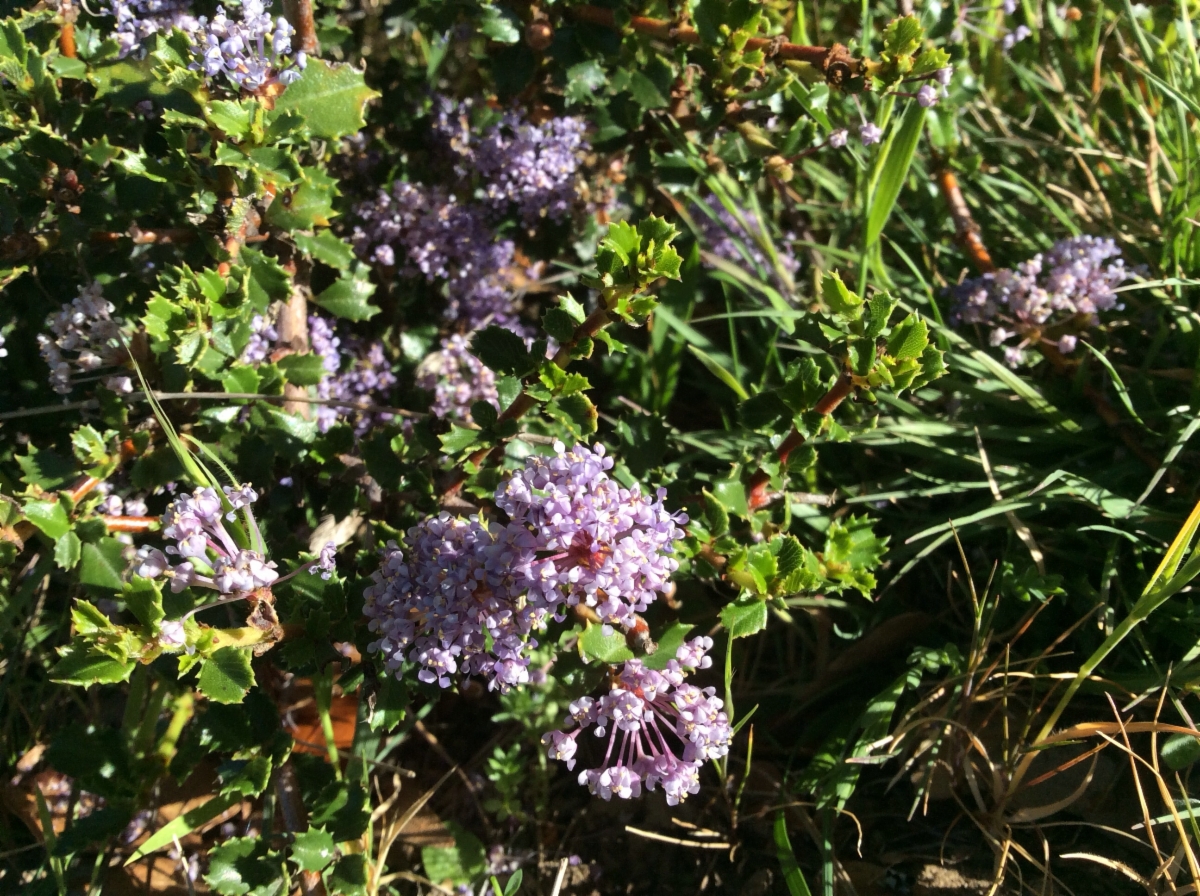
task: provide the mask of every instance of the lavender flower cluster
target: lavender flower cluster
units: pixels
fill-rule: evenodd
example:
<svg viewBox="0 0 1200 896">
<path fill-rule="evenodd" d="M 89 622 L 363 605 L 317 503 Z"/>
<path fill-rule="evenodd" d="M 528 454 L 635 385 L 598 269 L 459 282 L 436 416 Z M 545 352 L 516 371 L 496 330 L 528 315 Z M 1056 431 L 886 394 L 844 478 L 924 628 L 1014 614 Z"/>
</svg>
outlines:
<svg viewBox="0 0 1200 896">
<path fill-rule="evenodd" d="M 402 260 L 401 272 L 409 276 L 420 276 L 430 282 L 444 281 L 448 284 L 445 318 L 462 321 L 471 331 L 491 323 L 521 330 L 503 272 L 513 264 L 514 243 L 498 238 L 489 222 L 485 208 L 475 203 L 463 203 L 442 187 L 430 187 L 397 180 L 390 191 L 380 190 L 375 200 L 360 204 L 355 211 L 361 222 L 356 226 L 351 239 L 361 257 L 389 268 Z"/>
<path fill-rule="evenodd" d="M 727 755 L 733 734 L 721 700 L 715 696 L 715 688 L 701 689 L 686 682 L 687 669 L 708 668 L 713 662 L 707 655 L 712 646 L 711 638 L 697 638 L 681 646 L 661 672 L 649 669 L 639 659 L 627 660 L 606 694 L 598 699 L 583 697 L 568 706 L 573 729 L 551 731 L 541 738 L 550 758 L 566 762 L 568 769 L 575 768 L 578 735 L 594 725 L 596 737 L 609 737 L 601 767 L 581 771 L 577 779 L 593 793 L 608 801 L 614 795 L 624 799 L 640 797 L 643 788 L 653 792 L 660 784 L 671 807 L 699 791 L 699 769 L 704 762 Z"/>
<path fill-rule="evenodd" d="M 707 196 L 705 202 L 711 214 L 701 209 L 696 216 L 702 242 L 710 253 L 743 268 L 749 262 L 760 271 L 771 272 L 774 279 L 779 279 L 771 262 L 761 245 L 764 224 L 747 210 L 743 210 L 744 227 L 732 213 L 728 211 L 715 195 Z M 800 264 L 788 245 L 794 237 L 793 233 L 784 234 L 784 243 L 776 246 L 776 255 L 789 280 L 794 278 L 799 269 Z"/>
<path fill-rule="evenodd" d="M 364 407 L 370 404 L 372 398 L 392 388 L 397 381 L 379 340 L 367 343 L 355 339 L 347 340 L 346 351 L 342 351 L 342 340 L 336 336 L 330 321 L 317 315 L 310 315 L 308 319 L 310 343 L 313 351 L 321 357 L 326 376 L 317 384 L 318 397 Z M 315 415 L 319 432 L 326 432 L 340 419 L 355 413 L 354 427 L 356 436 L 361 437 L 370 429 L 394 419 L 389 412 L 357 412 L 343 405 L 322 405 L 317 407 Z M 343 357 L 349 357 L 349 365 L 342 371 Z"/>
<path fill-rule="evenodd" d="M 499 397 L 494 373 L 469 351 L 470 347 L 468 340 L 460 334 L 452 334 L 442 341 L 439 350 L 426 357 L 418 367 L 416 384 L 419 388 L 434 392 L 434 398 L 429 411 L 439 417 L 454 417 L 467 422 L 471 421 L 471 406 L 478 401 L 485 401 L 500 410 Z"/>
<path fill-rule="evenodd" d="M 1114 241 L 1109 238 L 1082 236 L 1059 241 L 1045 254 L 1040 253 L 1013 269 L 1005 269 L 966 280 L 948 291 L 955 302 L 954 319 L 960 323 L 990 325 L 989 344 L 1004 347 L 1005 363 L 1014 368 L 1024 363 L 1026 347 L 1044 340 L 1042 331 L 1053 326 L 1084 328 L 1098 324 L 1098 312 L 1118 308 L 1116 288 L 1131 276 Z M 1055 342 L 1060 353 L 1071 353 L 1077 346 L 1077 335 L 1066 331 Z"/>
<path fill-rule="evenodd" d="M 357 340 L 348 340 L 346 346 L 336 333 L 332 321 L 313 313 L 307 317 L 311 350 L 321 359 L 324 373 L 316 388 L 318 398 L 346 403 L 316 406 L 315 414 L 318 431 L 325 433 L 341 419 L 354 416 L 355 435 L 360 436 L 373 427 L 394 418 L 390 413 L 357 411 L 352 406 L 366 407 L 373 397 L 393 387 L 397 381 L 379 340 L 367 343 Z M 280 337 L 272 315 L 255 314 L 251 324 L 251 335 L 239 359 L 244 364 L 259 364 L 268 361 L 278 345 Z"/>
<path fill-rule="evenodd" d="M 364 596 L 370 630 L 380 636 L 371 646 L 398 675 L 404 661 L 419 664 L 418 679 L 448 687 L 455 672 L 489 678 L 489 687 L 504 689 L 530 681 L 528 650 L 538 646 L 531 633 L 544 627 L 549 617 L 562 618 L 564 606 L 588 605 L 607 623 L 628 627 L 665 587 L 678 564 L 671 556 L 688 518 L 665 510 L 662 490 L 652 499 L 637 488 L 624 489 L 606 473 L 613 465 L 601 446 L 567 448 L 556 442 L 554 457 L 529 457 L 525 468 L 508 476 L 495 490 L 495 503 L 508 515 L 508 523 L 486 522 L 481 518 L 457 519 L 443 513 L 410 529 L 399 544 L 391 543 Z"/>
<path fill-rule="evenodd" d="M 98 282 L 94 282 L 81 291 L 80 295 L 46 319 L 50 334 L 38 334 L 40 354 L 50 367 L 50 382 L 54 391 L 64 395 L 70 392 L 75 378 L 93 373 L 103 368 L 119 366 L 123 360 L 122 333 L 123 321 L 113 317 L 114 306 L 103 298 L 102 289 Z M 103 384 L 114 392 L 127 393 L 133 389 L 131 378 L 124 375 L 111 375 L 103 378 Z"/>
<path fill-rule="evenodd" d="M 215 590 L 222 594 L 247 593 L 273 584 L 279 577 L 274 563 L 266 560 L 260 552 L 242 548 L 224 526 L 223 515 L 232 520 L 236 511 L 250 506 L 259 496 L 249 485 L 236 488 L 224 487 L 224 499 L 212 488 L 197 488 L 192 495 L 182 495 L 169 505 L 163 517 L 163 535 L 176 543 L 166 548 L 166 554 L 156 548 L 146 554 L 137 570 L 138 574 L 146 578 L 169 577 L 173 593 L 194 586 Z M 167 554 L 181 557 L 181 562 L 172 567 Z"/>
<path fill-rule="evenodd" d="M 189 67 L 203 71 L 210 79 L 223 73 L 233 85 L 241 89 L 255 91 L 274 81 L 287 85 L 298 79 L 306 64 L 306 53 L 298 50 L 290 60 L 294 30 L 284 17 L 272 19 L 261 0 L 241 0 L 241 22 L 230 19 L 221 5 L 211 20 L 201 16 L 197 21 L 195 29 L 189 32 L 194 51 L 202 58 Z"/>
<path fill-rule="evenodd" d="M 469 100 L 456 103 L 443 96 L 435 99 L 437 111 L 433 124 L 434 135 L 456 158 L 455 173 L 465 180 L 475 173 L 480 177 L 487 204 L 496 213 L 505 214 L 514 206 L 525 226 L 535 226 L 543 217 L 558 221 L 570 213 L 578 194 L 576 181 L 581 157 L 589 148 L 584 120 L 571 117 L 554 117 L 536 125 L 518 111 L 509 111 L 478 135 L 472 133 L 470 122 L 472 104 Z"/>
<path fill-rule="evenodd" d="M 335 567 L 336 545 L 329 541 L 320 552 L 318 558 L 281 578 L 273 561 L 268 561 L 260 551 L 241 547 L 225 526 L 224 520 L 233 520 L 240 509 L 260 545 L 262 540 L 250 507 L 259 497 L 251 486 L 244 484 L 237 487 L 223 486 L 224 497 L 211 487 L 197 487 L 191 495 L 181 495 L 169 505 L 162 519 L 164 537 L 174 542 L 164 551 L 144 548 L 135 574 L 147 578 L 168 577 L 172 591 L 177 593 L 189 587 L 199 587 L 235 598 L 248 595 L 258 589 L 280 584 L 301 572 L 320 570 L 321 577 L 329 580 Z M 182 619 L 161 622 L 159 638 L 165 648 L 184 646 L 185 632 Z M 168 555 L 177 556 L 181 561 L 173 566 Z"/>
<path fill-rule="evenodd" d="M 191 5 L 190 0 L 109 0 L 108 11 L 116 20 L 115 38 L 119 46 L 119 57 L 123 58 L 139 50 L 155 34 L 168 32 L 177 27 L 189 33 L 199 28 L 199 21 L 190 13 Z"/>
</svg>

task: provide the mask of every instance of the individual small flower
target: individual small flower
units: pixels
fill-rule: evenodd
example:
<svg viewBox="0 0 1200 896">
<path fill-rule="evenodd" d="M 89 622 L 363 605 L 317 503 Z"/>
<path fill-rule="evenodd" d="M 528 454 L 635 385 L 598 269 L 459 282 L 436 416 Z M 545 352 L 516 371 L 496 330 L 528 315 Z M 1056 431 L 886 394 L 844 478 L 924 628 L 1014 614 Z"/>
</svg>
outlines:
<svg viewBox="0 0 1200 896">
<path fill-rule="evenodd" d="M 180 620 L 165 620 L 160 622 L 158 639 L 160 644 L 167 649 L 182 647 L 186 642 L 186 635 L 184 623 Z"/>
<path fill-rule="evenodd" d="M 861 142 L 864 147 L 870 146 L 879 142 L 882 137 L 882 129 L 873 122 L 865 121 L 859 126 L 859 137 Z"/>
<path fill-rule="evenodd" d="M 730 723 L 714 688 L 701 689 L 686 683 L 687 669 L 712 665 L 707 655 L 712 640 L 705 638 L 683 644 L 661 672 L 646 668 L 640 659 L 626 661 L 605 695 L 596 700 L 590 698 L 571 704 L 568 722 L 577 726 L 570 730 L 549 732 L 541 739 L 549 757 L 575 767 L 578 735 L 594 725 L 596 737 L 608 737 L 601 768 L 580 771 L 578 782 L 603 799 L 640 797 L 643 788 L 652 791 L 661 785 L 668 804 L 674 806 L 699 791 L 699 768 L 706 762 L 727 755 L 732 737 Z"/>
<path fill-rule="evenodd" d="M 106 367 L 118 366 L 125 359 L 122 338 L 123 321 L 113 317 L 114 306 L 103 298 L 100 283 L 93 282 L 75 299 L 47 318 L 48 334 L 38 334 L 41 355 L 50 367 L 52 389 L 61 394 L 69 394 L 76 379 Z M 127 377 L 112 376 L 105 378 L 105 385 L 115 391 L 132 391 L 132 386 Z"/>
<path fill-rule="evenodd" d="M 1015 30 L 1006 34 L 1001 41 L 1002 48 L 1005 53 L 1010 52 L 1015 45 L 1029 37 L 1032 33 L 1031 29 L 1027 26 L 1023 24 L 1018 26 Z"/>
<path fill-rule="evenodd" d="M 1064 334 L 1059 339 L 1057 343 L 1058 351 L 1063 354 L 1070 354 L 1077 348 L 1077 336 L 1070 334 Z"/>
<path fill-rule="evenodd" d="M 8 351 L 5 347 L 5 338 L 3 334 L 0 334 L 0 358 L 7 357 Z"/>
<path fill-rule="evenodd" d="M 838 149 L 843 148 L 847 145 L 849 133 L 848 129 L 842 128 L 833 131 L 828 138 L 828 144 L 833 148 Z"/>
<path fill-rule="evenodd" d="M 329 580 L 336 567 L 336 559 L 337 547 L 335 543 L 331 541 L 326 543 L 320 552 L 317 567 L 321 571 L 320 575 L 323 580 Z"/>
<path fill-rule="evenodd" d="M 934 74 L 935 80 L 943 87 L 949 86 L 951 82 L 953 74 L 953 67 L 947 66 L 937 70 Z"/>
<path fill-rule="evenodd" d="M 936 105 L 939 99 L 938 91 L 932 84 L 924 84 L 917 92 L 916 97 L 919 104 L 925 108 L 930 108 Z"/>
</svg>

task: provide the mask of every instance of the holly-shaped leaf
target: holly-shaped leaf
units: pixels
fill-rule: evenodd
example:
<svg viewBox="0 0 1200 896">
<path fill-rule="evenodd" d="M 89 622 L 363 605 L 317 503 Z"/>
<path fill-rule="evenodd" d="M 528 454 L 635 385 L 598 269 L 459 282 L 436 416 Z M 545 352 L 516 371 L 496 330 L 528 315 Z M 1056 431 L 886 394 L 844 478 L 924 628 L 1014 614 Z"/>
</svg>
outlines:
<svg viewBox="0 0 1200 896">
<path fill-rule="evenodd" d="M 302 115 L 309 130 L 316 137 L 333 140 L 357 132 L 366 125 L 364 112 L 366 103 L 380 94 L 366 86 L 362 72 L 348 64 L 332 64 L 320 59 L 309 59 L 302 76 L 290 85 L 276 101 L 274 115 L 294 111 Z"/>
<path fill-rule="evenodd" d="M 203 660 L 197 686 L 203 694 L 215 702 L 229 704 L 240 703 L 254 683 L 250 651 L 242 648 L 227 647 L 219 649 Z"/>
</svg>

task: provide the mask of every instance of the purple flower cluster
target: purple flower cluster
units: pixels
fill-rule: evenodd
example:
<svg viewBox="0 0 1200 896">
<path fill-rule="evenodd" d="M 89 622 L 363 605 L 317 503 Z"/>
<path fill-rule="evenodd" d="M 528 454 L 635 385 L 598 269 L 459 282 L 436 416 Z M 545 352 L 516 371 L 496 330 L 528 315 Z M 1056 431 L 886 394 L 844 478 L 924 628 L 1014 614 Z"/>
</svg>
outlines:
<svg viewBox="0 0 1200 896">
<path fill-rule="evenodd" d="M 472 330 L 491 323 L 519 328 L 504 270 L 513 264 L 514 245 L 511 241 L 498 239 L 488 221 L 484 208 L 474 203 L 463 203 L 442 187 L 427 187 L 398 180 L 389 191 L 380 191 L 375 200 L 361 204 L 355 209 L 360 221 L 351 238 L 361 257 L 388 267 L 399 266 L 404 274 L 447 283 L 446 318 L 463 322 Z"/>
<path fill-rule="evenodd" d="M 775 272 L 774 268 L 761 245 L 763 229 L 763 223 L 745 208 L 741 211 L 747 227 L 743 227 L 732 213 L 728 211 L 715 195 L 710 195 L 704 201 L 715 217 L 700 209 L 695 216 L 702 241 L 709 252 L 740 267 L 746 266 L 748 262 L 762 272 Z M 778 261 L 790 278 L 794 278 L 799 269 L 800 263 L 787 245 L 795 237 L 791 234 L 784 234 L 784 243 L 775 245 Z"/>
<path fill-rule="evenodd" d="M 455 170 L 459 177 L 468 178 L 473 171 L 480 176 L 486 201 L 493 211 L 503 214 L 514 206 L 525 226 L 535 226 L 543 217 L 558 221 L 570 213 L 578 194 L 576 181 L 581 157 L 589 148 L 583 119 L 557 116 L 536 125 L 518 111 L 510 111 L 478 135 L 472 133 L 470 125 L 471 102 L 467 101 L 456 104 L 444 97 L 438 97 L 434 132 L 457 159 Z"/>
<path fill-rule="evenodd" d="M 163 551 L 152 549 L 143 553 L 136 573 L 146 578 L 169 577 L 173 593 L 193 586 L 216 591 L 223 595 L 243 595 L 281 582 L 303 570 L 320 569 L 323 578 L 329 578 L 334 568 L 336 548 L 332 543 L 325 546 L 317 559 L 281 579 L 273 562 L 266 559 L 261 551 L 242 547 L 226 528 L 224 521 L 234 519 L 238 511 L 242 509 L 257 542 L 261 544 L 256 522 L 249 508 L 259 497 L 250 485 L 234 487 L 224 486 L 222 496 L 212 487 L 197 487 L 191 495 L 181 495 L 169 505 L 162 519 L 164 537 L 174 542 Z M 172 567 L 168 555 L 177 556 L 182 561 Z"/>
<path fill-rule="evenodd" d="M 236 488 L 224 487 L 224 499 L 212 488 L 197 488 L 192 495 L 182 495 L 169 505 L 163 517 L 163 535 L 176 543 L 166 547 L 166 554 L 156 549 L 147 553 L 137 570 L 138 575 L 149 578 L 165 575 L 170 578 L 172 592 L 178 592 L 191 586 L 215 590 L 222 594 L 240 594 L 271 586 L 279 577 L 273 562 L 267 561 L 260 552 L 242 548 L 224 526 L 223 517 L 233 518 L 236 510 L 249 507 L 259 496 L 249 485 Z M 168 554 L 180 557 L 182 562 L 172 567 Z"/>
<path fill-rule="evenodd" d="M 537 646 L 531 635 L 551 617 L 560 618 L 565 605 L 587 604 L 607 623 L 629 626 L 667 584 L 678 564 L 671 556 L 687 517 L 665 511 L 662 491 L 652 500 L 635 487 L 627 490 L 606 474 L 613 464 L 601 446 L 567 448 L 557 442 L 554 457 L 533 457 L 496 487 L 495 502 L 509 517 L 507 524 L 487 523 L 476 515 L 464 520 L 441 513 L 408 530 L 400 545 L 391 543 L 364 596 L 370 630 L 380 635 L 370 648 L 383 653 L 390 668 L 399 671 L 405 661 L 420 664 L 419 679 L 448 687 L 453 674 L 482 675 L 502 690 L 529 681 L 527 650 Z"/>
<path fill-rule="evenodd" d="M 324 374 L 316 387 L 317 397 L 346 403 L 316 406 L 315 417 L 319 432 L 326 432 L 341 419 L 354 416 L 356 435 L 360 436 L 374 426 L 392 419 L 392 414 L 357 411 L 349 405 L 365 407 L 370 404 L 372 397 L 393 387 L 397 381 L 380 341 L 348 340 L 346 346 L 336 333 L 332 321 L 314 313 L 307 318 L 311 351 L 321 359 Z M 239 359 L 241 363 L 256 364 L 267 362 L 278 345 L 279 334 L 272 316 L 255 314 L 251 325 L 252 333 Z"/>
<path fill-rule="evenodd" d="M 193 32 L 198 26 L 198 21 L 190 12 L 191 0 L 110 0 L 108 12 L 116 18 L 114 37 L 120 47 L 119 56 L 123 58 L 140 49 L 155 34 L 168 32 L 177 27 L 187 32 Z"/>
<path fill-rule="evenodd" d="M 569 705 L 571 731 L 551 731 L 541 738 L 550 758 L 566 762 L 568 769 L 575 767 L 578 735 L 594 725 L 596 737 L 609 737 L 601 768 L 581 770 L 577 780 L 595 794 L 608 801 L 614 794 L 622 799 L 639 798 L 643 788 L 653 792 L 660 784 L 671 807 L 699 791 L 699 769 L 704 762 L 726 756 L 733 734 L 721 700 L 715 696 L 715 688 L 701 689 L 685 682 L 688 668 L 708 668 L 712 661 L 707 655 L 712 646 L 711 638 L 697 638 L 681 646 L 662 671 L 649 670 L 640 659 L 626 660 L 607 694 L 597 699 L 582 697 Z"/>
<path fill-rule="evenodd" d="M 275 81 L 287 85 L 298 79 L 306 64 L 306 53 L 298 50 L 291 59 L 294 30 L 284 17 L 272 19 L 261 0 L 241 0 L 241 22 L 228 18 L 223 7 L 219 5 L 213 18 L 200 17 L 189 32 L 194 51 L 200 58 L 191 64 L 191 69 L 203 71 L 210 79 L 224 74 L 235 87 L 249 91 L 256 91 Z"/>
<path fill-rule="evenodd" d="M 114 306 L 103 298 L 100 283 L 94 282 L 81 291 L 78 297 L 47 318 L 50 334 L 38 334 L 40 354 L 50 367 L 52 389 L 61 394 L 69 394 L 74 378 L 91 374 L 100 369 L 121 365 L 124 355 L 121 332 L 124 322 L 113 316 Z M 104 385 L 113 391 L 123 393 L 131 392 L 133 387 L 129 376 L 113 375 L 103 378 Z"/>
<path fill-rule="evenodd" d="M 258 364 L 267 362 L 279 339 L 278 331 L 270 315 L 254 314 L 251 325 L 251 335 L 240 357 L 240 362 L 248 364 Z"/>
<path fill-rule="evenodd" d="M 1121 252 L 1112 239 L 1087 236 L 1059 240 L 1046 254 L 1040 253 L 1013 269 L 1005 269 L 966 280 L 948 291 L 955 301 L 954 318 L 960 323 L 992 325 L 989 344 L 1003 347 L 1008 366 L 1017 367 L 1024 361 L 1026 347 L 1042 338 L 1042 329 L 1059 324 L 1069 324 L 1079 328 L 1096 326 L 1098 312 L 1118 308 L 1116 287 L 1131 276 L 1121 257 Z M 1077 346 L 1077 336 L 1066 332 L 1057 341 L 1058 350 L 1068 354 Z"/>
<path fill-rule="evenodd" d="M 467 338 L 459 334 L 452 334 L 442 341 L 440 349 L 426 357 L 417 370 L 417 387 L 434 392 L 434 399 L 429 411 L 439 417 L 451 416 L 464 421 L 471 421 L 471 405 L 478 401 L 487 401 L 499 410 L 499 399 L 494 373 L 469 351 L 470 346 Z"/>
</svg>

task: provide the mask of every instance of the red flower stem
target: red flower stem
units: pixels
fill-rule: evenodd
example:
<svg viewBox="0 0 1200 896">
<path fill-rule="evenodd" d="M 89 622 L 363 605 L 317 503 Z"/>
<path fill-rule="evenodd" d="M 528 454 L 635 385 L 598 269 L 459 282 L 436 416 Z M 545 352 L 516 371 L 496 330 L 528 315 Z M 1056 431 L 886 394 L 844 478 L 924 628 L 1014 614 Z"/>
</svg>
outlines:
<svg viewBox="0 0 1200 896">
<path fill-rule="evenodd" d="M 109 532 L 138 533 L 148 532 L 160 523 L 160 518 L 151 516 L 112 516 L 106 515 L 102 517 L 107 527 Z"/>
<path fill-rule="evenodd" d="M 822 398 L 813 406 L 813 411 L 823 416 L 831 415 L 854 390 L 853 376 L 848 372 L 843 372 L 838 379 Z M 760 468 L 751 479 L 749 485 L 748 504 L 751 510 L 757 510 L 770 503 L 771 497 L 767 489 L 770 482 L 770 474 Z M 804 435 L 794 428 L 776 450 L 776 456 L 781 466 L 785 465 L 792 451 L 801 446 L 805 441 Z"/>
</svg>

